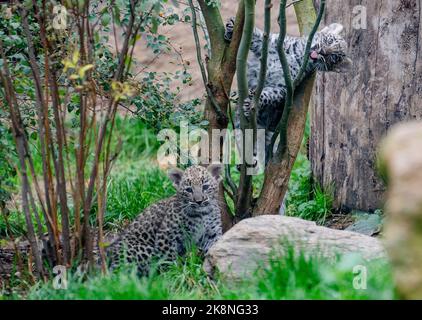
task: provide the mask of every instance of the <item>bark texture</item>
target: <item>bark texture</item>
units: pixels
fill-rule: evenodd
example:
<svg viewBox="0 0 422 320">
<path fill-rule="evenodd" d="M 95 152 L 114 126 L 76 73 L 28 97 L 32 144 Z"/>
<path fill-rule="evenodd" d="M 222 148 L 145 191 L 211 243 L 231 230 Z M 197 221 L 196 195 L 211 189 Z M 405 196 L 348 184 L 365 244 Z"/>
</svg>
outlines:
<svg viewBox="0 0 422 320">
<path fill-rule="evenodd" d="M 382 138 L 393 124 L 405 120 L 422 118 L 422 59 L 421 55 L 422 33 L 421 0 L 381 0 L 377 1 L 337 0 L 328 0 L 325 21 L 325 25 L 335 22 L 342 23 L 345 27 L 350 56 L 354 62 L 354 67 L 351 73 L 345 74 L 322 73 L 318 75 L 314 105 L 312 109 L 312 133 L 310 145 L 310 153 L 313 173 L 317 181 L 324 186 L 334 185 L 335 206 L 344 210 L 355 209 L 370 211 L 381 207 L 385 189 L 376 172 L 376 148 Z M 358 5 L 367 9 L 367 29 L 356 29 L 354 22 L 359 22 L 357 16 L 360 11 Z"/>
</svg>

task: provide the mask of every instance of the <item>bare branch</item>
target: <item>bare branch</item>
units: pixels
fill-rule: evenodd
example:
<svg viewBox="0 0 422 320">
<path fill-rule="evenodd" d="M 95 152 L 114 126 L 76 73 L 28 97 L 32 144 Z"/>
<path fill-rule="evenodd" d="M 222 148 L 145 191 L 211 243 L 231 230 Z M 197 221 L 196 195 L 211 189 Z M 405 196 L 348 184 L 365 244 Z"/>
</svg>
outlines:
<svg viewBox="0 0 422 320">
<path fill-rule="evenodd" d="M 263 36 L 262 51 L 260 65 L 260 71 L 259 75 L 257 88 L 255 93 L 254 100 L 255 109 L 256 111 L 259 104 L 259 100 L 265 85 L 265 81 L 267 72 L 268 50 L 269 46 L 269 38 L 271 30 L 271 12 L 272 6 L 271 0 L 265 0 L 264 11 L 264 31 Z"/>
<path fill-rule="evenodd" d="M 321 0 L 321 2 L 317 18 L 313 27 L 310 34 L 309 34 L 305 50 L 304 57 L 301 68 L 293 84 L 294 88 L 298 85 L 300 81 L 302 81 L 303 76 L 307 68 L 309 61 L 309 57 L 312 44 L 315 35 L 321 22 L 324 12 L 325 12 L 326 0 Z"/>
</svg>

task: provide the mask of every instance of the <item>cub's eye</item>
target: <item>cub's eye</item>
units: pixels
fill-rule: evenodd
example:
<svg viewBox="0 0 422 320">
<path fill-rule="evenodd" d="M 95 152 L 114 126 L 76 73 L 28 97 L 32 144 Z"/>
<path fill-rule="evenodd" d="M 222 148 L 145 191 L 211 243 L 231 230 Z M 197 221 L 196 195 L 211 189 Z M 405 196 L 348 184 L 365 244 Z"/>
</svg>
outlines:
<svg viewBox="0 0 422 320">
<path fill-rule="evenodd" d="M 194 190 L 190 187 L 186 187 L 188 188 L 185 188 L 185 191 L 189 193 L 192 193 L 193 191 Z"/>
<path fill-rule="evenodd" d="M 205 185 L 207 184 L 203 185 L 203 189 L 204 191 L 209 189 L 209 185 Z"/>
</svg>

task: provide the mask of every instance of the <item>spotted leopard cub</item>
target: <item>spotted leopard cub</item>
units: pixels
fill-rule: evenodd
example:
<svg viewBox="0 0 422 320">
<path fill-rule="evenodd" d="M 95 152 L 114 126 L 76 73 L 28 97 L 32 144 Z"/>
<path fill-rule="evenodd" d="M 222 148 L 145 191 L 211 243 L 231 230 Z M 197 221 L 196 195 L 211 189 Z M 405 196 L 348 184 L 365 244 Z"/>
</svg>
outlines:
<svg viewBox="0 0 422 320">
<path fill-rule="evenodd" d="M 277 45 L 279 34 L 271 33 L 269 39 L 269 44 L 267 68 L 267 72 L 263 90 L 259 98 L 259 103 L 257 111 L 257 122 L 258 128 L 266 130 L 266 150 L 269 145 L 275 130 L 282 116 L 287 89 L 282 68 L 277 50 Z M 347 41 L 342 37 L 343 25 L 334 23 L 327 26 L 317 33 L 314 37 L 309 55 L 309 61 L 303 77 L 301 81 L 318 71 L 323 72 L 333 72 L 342 73 L 351 70 L 353 64 L 347 53 Z M 262 30 L 255 28 L 248 58 L 248 68 L 247 75 L 250 94 L 243 106 L 243 111 L 246 117 L 250 117 L 253 96 L 258 84 L 264 34 Z M 307 41 L 307 37 L 298 37 L 286 36 L 284 40 L 284 47 L 291 75 L 294 80 L 297 76 L 303 63 Z M 230 41 L 233 34 L 235 19 L 231 18 L 226 24 L 225 39 Z M 240 126 L 240 118 L 239 109 L 236 109 L 235 124 L 236 129 Z"/>
<path fill-rule="evenodd" d="M 109 247 L 107 251 L 111 269 L 115 269 L 121 264 L 132 263 L 136 264 L 140 275 L 147 275 L 152 261 L 173 261 L 179 256 L 184 254 L 188 245 L 193 244 L 204 253 L 217 241 L 222 234 L 221 219 L 217 197 L 220 178 L 222 170 L 222 166 L 218 164 L 213 164 L 206 168 L 199 166 L 193 166 L 183 171 L 179 169 L 170 169 L 169 176 L 178 192 L 175 196 L 161 201 L 149 207 L 128 226 Z"/>
</svg>

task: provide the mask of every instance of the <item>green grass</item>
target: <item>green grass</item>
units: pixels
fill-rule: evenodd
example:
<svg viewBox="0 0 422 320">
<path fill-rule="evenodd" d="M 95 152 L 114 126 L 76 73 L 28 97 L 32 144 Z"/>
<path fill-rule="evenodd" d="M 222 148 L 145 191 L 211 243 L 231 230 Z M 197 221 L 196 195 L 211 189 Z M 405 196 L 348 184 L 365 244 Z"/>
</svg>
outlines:
<svg viewBox="0 0 422 320">
<path fill-rule="evenodd" d="M 156 135 L 153 131 L 149 129 L 145 123 L 135 118 L 124 119 L 119 116 L 116 120 L 116 129 L 114 137 L 115 145 L 121 138 L 122 148 L 118 158 L 117 163 L 121 165 L 131 161 L 138 161 L 141 159 L 147 159 L 155 157 L 155 151 L 159 148 L 160 144 L 156 139 Z"/>
<path fill-rule="evenodd" d="M 35 285 L 25 296 L 14 296 L 14 298 L 47 299 L 388 299 L 394 297 L 392 281 L 388 263 L 384 261 L 376 261 L 366 264 L 368 271 L 368 289 L 356 291 L 353 287 L 353 266 L 359 263 L 354 257 L 339 257 L 335 263 L 314 255 L 309 257 L 289 251 L 287 255 L 282 256 L 275 252 L 267 267 L 259 267 L 252 277 L 239 283 L 230 283 L 219 277 L 213 281 L 208 278 L 202 267 L 202 260 L 194 250 L 171 266 L 163 273 L 153 273 L 150 277 L 139 278 L 130 267 L 111 275 L 92 275 L 87 278 L 72 274 L 69 279 L 69 290 L 54 290 L 51 283 Z M 121 136 L 121 152 L 114 165 L 108 187 L 107 211 L 105 217 L 105 229 L 118 229 L 135 218 L 139 213 L 154 202 L 173 195 L 175 191 L 165 172 L 158 168 L 153 157 L 158 146 L 154 133 L 139 121 L 118 118 L 116 124 L 116 136 L 114 147 L 118 144 Z M 295 163 L 289 186 L 289 194 L 287 200 L 287 214 L 322 223 L 331 213 L 332 198 L 329 192 L 323 192 L 320 188 L 312 186 L 310 164 L 302 152 Z M 13 212 L 9 219 L 15 236 L 23 233 L 23 216 Z M 254 179 L 254 188 L 258 191 L 263 180 L 263 176 L 259 176 Z M 0 217 L 0 238 L 6 236 L 4 222 Z M 240 177 L 237 170 L 233 167 L 232 174 L 235 181 Z"/>
<path fill-rule="evenodd" d="M 142 168 L 138 168 L 129 175 L 117 174 L 117 177 L 113 177 L 108 188 L 107 209 L 105 217 L 105 227 L 108 228 L 118 226 L 124 223 L 132 220 L 147 207 L 157 201 L 173 195 L 175 191 L 165 172 L 156 167 L 151 166 L 145 162 Z M 128 172 L 131 171 L 129 167 Z"/>
<path fill-rule="evenodd" d="M 10 238 L 11 234 L 13 236 L 19 236 L 24 234 L 25 232 L 25 221 L 23 216 L 20 212 L 14 211 L 12 211 L 8 216 L 7 220 L 9 224 L 10 228 L 10 230 L 7 229 L 6 221 L 4 219 L 3 215 L 0 215 L 0 239 L 5 238 Z"/>
<path fill-rule="evenodd" d="M 289 184 L 289 189 L 286 204 L 287 208 L 286 215 L 298 217 L 307 220 L 315 221 L 320 224 L 324 223 L 331 213 L 333 201 L 332 190 L 329 188 L 323 191 L 320 186 L 312 184 L 310 162 L 303 153 L 300 153 L 294 165 Z"/>
<path fill-rule="evenodd" d="M 208 278 L 202 268 L 202 260 L 197 255 L 195 251 L 190 252 L 185 261 L 181 260 L 171 265 L 167 271 L 159 274 L 155 273 L 148 277 L 139 278 L 133 270 L 128 268 L 114 274 L 105 276 L 101 275 L 94 276 L 85 281 L 75 276 L 70 277 L 67 290 L 55 290 L 50 283 L 40 285 L 33 288 L 29 294 L 28 298 L 33 299 L 278 299 L 394 299 L 394 289 L 392 285 L 391 273 L 387 262 L 380 260 L 366 263 L 354 256 L 348 256 L 338 257 L 334 262 L 315 256 L 307 256 L 288 250 L 287 254 L 282 256 L 278 253 L 274 253 L 267 266 L 259 268 L 252 277 L 236 283 L 225 281 L 219 276 L 213 281 Z M 361 263 L 367 267 L 367 288 L 363 290 L 354 289 L 353 284 L 354 276 L 353 267 Z"/>
<path fill-rule="evenodd" d="M 113 168 L 107 194 L 107 210 L 105 216 L 105 229 L 119 227 L 132 220 L 147 207 L 161 199 L 166 198 L 175 194 L 175 190 L 167 176 L 166 172 L 158 168 L 155 162 L 155 153 L 159 146 L 156 136 L 143 122 L 135 119 L 125 119 L 116 118 L 116 140 L 121 137 L 122 148 L 118 158 Z"/>
</svg>

